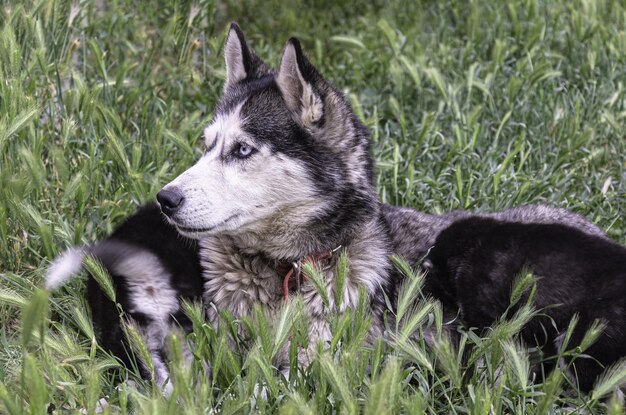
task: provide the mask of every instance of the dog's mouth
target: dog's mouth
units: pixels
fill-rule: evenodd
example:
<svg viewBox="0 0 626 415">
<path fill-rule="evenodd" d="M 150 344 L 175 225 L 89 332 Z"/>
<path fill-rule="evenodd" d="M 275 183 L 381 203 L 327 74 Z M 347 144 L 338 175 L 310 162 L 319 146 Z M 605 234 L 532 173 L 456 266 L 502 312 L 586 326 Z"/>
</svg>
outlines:
<svg viewBox="0 0 626 415">
<path fill-rule="evenodd" d="M 223 226 L 242 215 L 238 212 L 230 216 L 221 222 L 209 227 L 191 227 L 183 226 L 176 222 L 170 218 L 170 222 L 175 226 L 180 233 L 186 236 L 193 238 L 197 238 L 205 234 L 214 232 Z"/>
</svg>

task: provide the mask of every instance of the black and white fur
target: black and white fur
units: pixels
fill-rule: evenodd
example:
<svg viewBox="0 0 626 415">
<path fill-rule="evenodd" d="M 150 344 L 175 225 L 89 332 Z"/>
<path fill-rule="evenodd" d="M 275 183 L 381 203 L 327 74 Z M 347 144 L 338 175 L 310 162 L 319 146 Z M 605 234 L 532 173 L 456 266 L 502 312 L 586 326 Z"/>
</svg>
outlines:
<svg viewBox="0 0 626 415">
<path fill-rule="evenodd" d="M 414 264 L 429 248 L 438 232 L 463 213 L 436 216 L 379 204 L 374 186 L 374 163 L 370 153 L 369 133 L 351 109 L 345 97 L 320 75 L 304 55 L 297 39 L 289 40 L 277 71 L 273 71 L 249 48 L 238 25 L 231 26 L 225 46 L 227 80 L 212 123 L 205 130 L 205 152 L 202 158 L 168 185 L 157 196 L 168 223 L 153 204 L 141 209 L 108 238 L 92 247 L 71 250 L 53 263 L 46 280 L 49 288 L 57 287 L 79 271 L 85 251 L 97 256 L 114 277 L 120 306 L 141 326 L 151 347 L 155 367 L 165 367 L 163 345 L 172 320 L 181 321 L 179 298 L 203 297 L 209 321 L 217 325 L 217 310 L 227 310 L 236 316 L 247 315 L 255 304 L 261 304 L 270 312 L 283 304 L 279 263 L 296 261 L 304 257 L 341 246 L 350 256 L 350 269 L 342 304 L 331 304 L 331 308 L 346 309 L 356 306 L 361 288 L 366 290 L 374 316 L 371 337 L 381 336 L 385 294 L 393 301 L 398 283 L 388 258 L 395 251 Z M 95 325 L 101 328 L 101 341 L 119 357 L 126 356 L 114 305 L 102 293 L 92 280 L 88 289 Z M 569 223 L 601 235 L 601 231 L 576 214 L 543 206 L 527 206 L 499 214 L 512 220 Z M 322 299 L 308 282 L 300 290 L 310 316 L 312 341 L 329 339 Z M 333 262 L 325 280 L 333 301 Z M 166 369 L 154 375 L 161 385 L 167 381 Z M 311 358 L 306 350 L 299 357 L 304 365 Z M 155 300 L 168 306 L 154 308 Z M 285 363 L 284 355 L 276 362 L 279 366 Z M 159 286 L 158 294 L 149 288 Z"/>
<path fill-rule="evenodd" d="M 533 318 L 520 333 L 527 344 L 538 344 L 550 355 L 558 353 L 570 320 L 577 314 L 580 318 L 568 344 L 567 349 L 577 347 L 594 321 L 599 320 L 608 324 L 599 339 L 584 352 L 592 358 L 577 358 L 571 367 L 571 377 L 577 380 L 581 390 L 588 392 L 603 369 L 626 355 L 626 248 L 603 237 L 592 235 L 562 224 L 528 224 L 505 222 L 490 218 L 468 217 L 455 222 L 440 233 L 424 262 L 427 272 L 425 290 L 449 306 L 458 307 L 460 320 L 469 327 L 485 328 L 492 324 L 506 312 L 510 305 L 511 290 L 515 279 L 523 269 L 528 269 L 537 279 L 533 306 L 543 310 L 541 315 Z"/>
<path fill-rule="evenodd" d="M 191 330 L 191 324 L 180 308 L 182 299 L 200 300 L 202 292 L 202 279 L 197 241 L 183 237 L 165 221 L 156 202 L 142 207 L 124 222 L 107 238 L 94 245 L 69 250 L 50 265 L 46 280 L 46 288 L 54 289 L 66 282 L 68 278 L 80 272 L 84 255 L 91 255 L 98 259 L 109 272 L 115 287 L 116 301 L 123 311 L 125 320 L 134 322 L 144 336 L 151 355 L 155 382 L 167 392 L 171 390 L 165 354 L 165 339 L 174 327 L 181 327 L 186 331 Z M 131 367 L 131 351 L 126 341 L 117 306 L 102 291 L 95 279 L 89 277 L 87 288 L 87 294 L 94 324 L 100 344 L 123 362 L 126 366 Z M 139 361 L 142 373 L 145 377 L 151 378 L 146 365 Z"/>
<path fill-rule="evenodd" d="M 301 350 L 300 359 L 305 365 L 318 340 L 331 340 L 326 314 L 332 309 L 344 310 L 358 306 L 360 289 L 364 289 L 375 315 L 370 335 L 374 338 L 382 335 L 385 295 L 392 296 L 391 240 L 374 185 L 374 163 L 371 155 L 368 131 L 352 111 L 346 98 L 331 84 L 323 79 L 306 57 L 296 39 L 288 40 L 277 71 L 270 71 L 248 47 L 239 28 L 235 24 L 229 33 L 225 47 L 227 77 L 224 93 L 215 111 L 213 122 L 205 129 L 205 153 L 197 163 L 163 188 L 157 197 L 170 221 L 183 235 L 199 239 L 204 279 L 204 300 L 209 321 L 216 326 L 218 322 L 218 310 L 227 310 L 237 318 L 248 315 L 256 304 L 261 304 L 270 313 L 280 308 L 284 302 L 282 287 L 283 271 L 279 264 L 296 262 L 303 258 L 340 247 L 348 254 L 350 271 L 344 288 L 343 304 L 334 304 L 334 257 L 325 276 L 331 304 L 326 309 L 321 297 L 311 282 L 305 282 L 300 290 L 309 318 L 312 350 Z M 275 364 L 280 367 L 288 364 L 286 352 Z"/>
</svg>

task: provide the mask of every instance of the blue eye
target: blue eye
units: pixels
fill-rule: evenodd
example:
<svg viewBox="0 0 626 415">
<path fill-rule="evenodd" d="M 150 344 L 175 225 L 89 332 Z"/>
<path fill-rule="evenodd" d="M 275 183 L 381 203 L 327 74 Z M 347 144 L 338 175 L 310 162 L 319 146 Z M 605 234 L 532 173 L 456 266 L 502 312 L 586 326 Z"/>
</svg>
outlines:
<svg viewBox="0 0 626 415">
<path fill-rule="evenodd" d="M 250 146 L 244 143 L 240 143 L 236 149 L 236 155 L 240 158 L 246 158 L 250 156 L 253 152 L 254 151 L 253 147 Z"/>
</svg>

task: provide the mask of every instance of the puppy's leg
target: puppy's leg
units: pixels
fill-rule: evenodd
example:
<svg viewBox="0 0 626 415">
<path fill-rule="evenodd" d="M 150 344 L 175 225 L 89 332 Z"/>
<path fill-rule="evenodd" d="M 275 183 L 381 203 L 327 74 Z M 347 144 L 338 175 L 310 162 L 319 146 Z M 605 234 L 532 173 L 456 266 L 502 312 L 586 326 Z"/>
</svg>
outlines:
<svg viewBox="0 0 626 415">
<path fill-rule="evenodd" d="M 162 321 L 152 321 L 141 328 L 147 344 L 154 371 L 154 382 L 161 389 L 165 396 L 170 396 L 173 390 L 173 386 L 170 380 L 170 376 L 166 361 L 165 343 L 166 337 L 170 331 L 170 327 Z"/>
<path fill-rule="evenodd" d="M 618 360 L 623 355 L 623 339 L 620 340 L 620 335 L 619 331 L 609 325 L 596 341 L 590 346 L 586 350 L 582 351 L 582 355 L 574 358 L 568 356 L 563 358 L 559 363 L 574 385 L 578 385 L 579 389 L 586 393 L 591 391 L 597 379 L 607 367 Z M 571 337 L 569 344 L 564 347 L 569 351 L 580 345 L 588 330 L 591 325 L 588 320 L 581 318 Z M 557 350 L 563 348 L 563 343 L 564 334 L 557 339 L 556 344 Z"/>
</svg>

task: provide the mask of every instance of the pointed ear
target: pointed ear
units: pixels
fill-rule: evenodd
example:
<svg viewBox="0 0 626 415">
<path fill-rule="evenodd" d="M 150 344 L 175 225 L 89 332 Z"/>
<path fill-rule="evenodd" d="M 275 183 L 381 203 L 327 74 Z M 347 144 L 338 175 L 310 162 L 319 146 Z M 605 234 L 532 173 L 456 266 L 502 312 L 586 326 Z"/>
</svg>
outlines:
<svg viewBox="0 0 626 415">
<path fill-rule="evenodd" d="M 269 72 L 264 62 L 251 51 L 246 42 L 243 32 L 237 23 L 233 22 L 230 27 L 228 35 L 225 44 L 226 81 L 225 85 L 225 89 L 247 78 L 259 76 L 263 73 Z"/>
<path fill-rule="evenodd" d="M 320 82 L 321 78 L 317 71 L 304 55 L 298 40 L 292 37 L 287 44 L 283 53 L 278 73 L 276 77 L 276 81 L 289 108 L 300 120 L 305 127 L 309 127 L 321 120 L 324 114 L 324 107 L 323 100 L 315 86 Z"/>
</svg>

